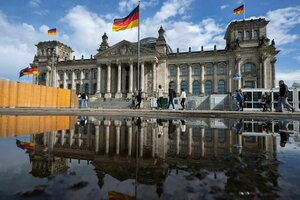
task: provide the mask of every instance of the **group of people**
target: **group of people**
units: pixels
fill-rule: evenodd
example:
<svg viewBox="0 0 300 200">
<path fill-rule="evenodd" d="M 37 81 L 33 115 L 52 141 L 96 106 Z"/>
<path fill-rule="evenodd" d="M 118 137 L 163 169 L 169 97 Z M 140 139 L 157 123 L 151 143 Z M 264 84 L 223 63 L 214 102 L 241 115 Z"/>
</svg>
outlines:
<svg viewBox="0 0 300 200">
<path fill-rule="evenodd" d="M 85 108 L 83 107 L 87 108 L 88 106 L 88 100 L 89 98 L 87 97 L 89 96 L 84 93 L 79 93 L 78 96 L 78 102 L 79 108 Z"/>
<path fill-rule="evenodd" d="M 168 104 L 167 108 L 169 109 L 171 105 L 173 109 L 175 109 L 174 102 L 174 98 L 176 98 L 176 93 L 174 89 L 172 89 L 171 85 L 169 85 L 168 94 Z M 161 85 L 158 86 L 157 97 L 157 109 L 162 109 L 163 107 L 162 103 L 164 94 L 163 95 L 164 91 Z M 180 105 L 182 106 L 182 110 L 186 109 L 185 108 L 186 96 L 187 98 L 186 92 L 182 87 L 181 89 L 181 93 L 180 100 L 181 98 Z"/>
</svg>

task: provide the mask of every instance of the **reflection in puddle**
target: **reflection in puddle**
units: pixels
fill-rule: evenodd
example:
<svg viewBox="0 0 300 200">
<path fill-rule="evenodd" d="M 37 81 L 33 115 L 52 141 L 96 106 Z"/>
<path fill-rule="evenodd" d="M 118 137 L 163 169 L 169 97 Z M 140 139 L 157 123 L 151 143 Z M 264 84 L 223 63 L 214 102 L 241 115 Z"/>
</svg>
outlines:
<svg viewBox="0 0 300 200">
<path fill-rule="evenodd" d="M 6 197 L 19 196 L 15 194 L 21 191 L 21 196 L 36 196 L 45 198 L 76 199 L 88 197 L 92 199 L 106 199 L 110 197 L 146 199 L 231 199 L 242 198 L 246 196 L 253 198 L 279 198 L 283 196 L 292 198 L 297 197 L 300 185 L 297 181 L 295 192 L 286 193 L 290 188 L 285 186 L 299 175 L 286 174 L 286 177 L 279 177 L 286 171 L 285 166 L 292 170 L 296 170 L 284 162 L 287 158 L 281 155 L 299 155 L 298 149 L 299 133 L 299 121 L 279 120 L 264 121 L 248 119 L 235 120 L 225 119 L 172 120 L 166 119 L 124 118 L 114 118 L 110 119 L 93 117 L 79 116 L 73 127 L 53 130 L 48 130 L 44 133 L 30 135 L 28 142 L 35 144 L 33 151 L 27 151 L 23 160 L 29 159 L 30 163 L 26 164 L 32 169 L 24 172 L 32 175 L 27 177 L 27 181 L 17 188 L 6 191 L 0 189 L 0 193 Z M 13 179 L 0 181 L 0 186 L 11 183 Z M 293 157 L 294 161 L 299 164 L 299 157 Z M 0 167 L 0 175 L 5 172 Z M 10 151 L 17 151 L 17 147 Z M 294 173 L 298 171 L 290 171 Z"/>
</svg>

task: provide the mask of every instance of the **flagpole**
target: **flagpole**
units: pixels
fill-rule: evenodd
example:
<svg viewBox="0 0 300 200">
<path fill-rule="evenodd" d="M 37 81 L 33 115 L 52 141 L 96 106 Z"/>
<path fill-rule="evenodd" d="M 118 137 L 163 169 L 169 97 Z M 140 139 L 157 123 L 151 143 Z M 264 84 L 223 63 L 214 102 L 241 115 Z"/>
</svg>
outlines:
<svg viewBox="0 0 300 200">
<path fill-rule="evenodd" d="M 140 16 L 139 16 L 138 23 L 138 45 L 137 60 L 137 77 L 138 75 L 137 82 L 138 82 L 137 84 L 137 88 L 139 91 L 140 87 L 140 68 L 139 70 L 140 66 Z M 138 3 L 139 7 L 140 5 L 140 0 Z M 139 10 L 139 15 L 140 15 L 140 8 Z"/>
<path fill-rule="evenodd" d="M 246 9 L 245 0 L 244 1 L 244 19 L 245 21 L 246 13 Z"/>
</svg>

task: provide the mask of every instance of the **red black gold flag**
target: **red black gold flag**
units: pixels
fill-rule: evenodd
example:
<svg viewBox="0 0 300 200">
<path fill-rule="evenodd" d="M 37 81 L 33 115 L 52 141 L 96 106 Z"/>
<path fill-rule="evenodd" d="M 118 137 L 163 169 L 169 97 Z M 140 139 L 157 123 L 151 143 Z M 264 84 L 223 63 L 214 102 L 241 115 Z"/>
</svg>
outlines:
<svg viewBox="0 0 300 200">
<path fill-rule="evenodd" d="M 138 26 L 139 24 L 139 4 L 127 17 L 118 19 L 114 19 L 113 25 L 112 27 L 112 31 L 115 32 L 127 29 L 130 29 Z"/>
<path fill-rule="evenodd" d="M 37 67 L 31 68 L 32 67 L 29 67 L 22 69 L 19 74 L 19 77 L 21 77 L 25 75 L 36 74 L 38 74 L 38 70 Z"/>
<path fill-rule="evenodd" d="M 233 13 L 236 14 L 240 14 L 244 12 L 244 5 L 242 5 L 237 8 L 233 10 Z"/>
<path fill-rule="evenodd" d="M 56 28 L 55 28 L 48 30 L 48 34 L 49 36 L 53 36 L 56 35 L 57 31 Z"/>
</svg>

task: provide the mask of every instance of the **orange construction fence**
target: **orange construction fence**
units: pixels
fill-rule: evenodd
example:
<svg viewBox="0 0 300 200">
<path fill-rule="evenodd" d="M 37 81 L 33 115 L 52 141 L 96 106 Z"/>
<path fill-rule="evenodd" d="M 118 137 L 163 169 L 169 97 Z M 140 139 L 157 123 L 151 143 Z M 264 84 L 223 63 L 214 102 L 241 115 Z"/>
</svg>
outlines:
<svg viewBox="0 0 300 200">
<path fill-rule="evenodd" d="M 63 108 L 71 108 L 78 107 L 78 103 L 77 96 L 75 90 L 71 90 L 51 87 L 12 81 L 8 80 L 0 80 L 0 107 L 40 107 Z"/>
</svg>

